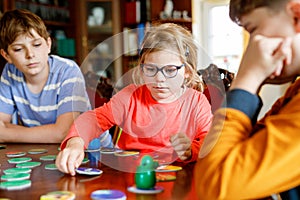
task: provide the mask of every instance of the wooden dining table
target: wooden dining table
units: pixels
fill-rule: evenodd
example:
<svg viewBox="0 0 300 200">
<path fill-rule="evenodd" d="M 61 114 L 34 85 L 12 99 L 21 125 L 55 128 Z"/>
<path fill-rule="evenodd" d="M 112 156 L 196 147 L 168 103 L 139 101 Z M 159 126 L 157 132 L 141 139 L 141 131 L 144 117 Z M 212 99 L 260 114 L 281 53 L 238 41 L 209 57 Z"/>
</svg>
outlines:
<svg viewBox="0 0 300 200">
<path fill-rule="evenodd" d="M 14 200 L 24 200 L 28 199 L 33 200 L 38 200 L 44 194 L 55 191 L 71 191 L 76 195 L 75 199 L 82 200 L 91 199 L 91 193 L 98 190 L 120 190 L 126 194 L 127 199 L 131 200 L 150 200 L 154 199 L 161 200 L 192 200 L 197 199 L 194 186 L 193 173 L 194 164 L 183 165 L 181 170 L 174 172 L 166 172 L 171 175 L 175 175 L 176 179 L 172 181 L 157 182 L 156 185 L 162 187 L 163 191 L 157 194 L 139 194 L 127 191 L 128 187 L 134 186 L 134 177 L 135 173 L 132 171 L 116 167 L 114 166 L 127 166 L 127 164 L 114 155 L 108 155 L 90 156 L 101 152 L 86 153 L 86 157 L 91 160 L 85 164 L 82 164 L 83 167 L 90 167 L 97 168 L 103 171 L 103 174 L 94 176 L 78 174 L 72 176 L 63 173 L 58 170 L 49 170 L 44 168 L 48 164 L 55 163 L 55 161 L 44 161 L 40 160 L 41 156 L 50 155 L 57 155 L 59 152 L 59 144 L 19 144 L 7 143 L 5 148 L 0 150 L 0 176 L 4 175 L 3 170 L 10 168 L 14 168 L 16 164 L 12 164 L 8 162 L 9 158 L 6 154 L 7 152 L 22 151 L 27 153 L 23 157 L 30 157 L 34 161 L 42 162 L 40 166 L 32 168 L 30 179 L 31 181 L 31 186 L 27 188 L 18 190 L 10 190 L 0 189 L 0 199 L 3 198 Z M 45 149 L 48 151 L 40 154 L 29 154 L 28 152 L 32 149 Z M 177 163 L 172 163 L 173 165 L 177 165 Z"/>
</svg>

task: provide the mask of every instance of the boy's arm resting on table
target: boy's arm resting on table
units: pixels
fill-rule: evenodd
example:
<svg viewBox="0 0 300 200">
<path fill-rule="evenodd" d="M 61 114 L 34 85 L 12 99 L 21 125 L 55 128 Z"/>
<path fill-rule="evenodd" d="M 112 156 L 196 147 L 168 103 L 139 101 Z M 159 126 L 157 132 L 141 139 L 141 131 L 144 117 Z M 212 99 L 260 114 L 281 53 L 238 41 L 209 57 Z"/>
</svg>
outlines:
<svg viewBox="0 0 300 200">
<path fill-rule="evenodd" d="M 60 143 L 65 137 L 70 127 L 74 120 L 81 113 L 77 112 L 68 112 L 60 115 L 57 119 L 55 124 L 50 124 L 32 127 L 26 127 L 19 125 L 11 124 L 10 121 L 11 118 L 9 114 L 0 113 L 0 120 L 5 124 L 0 125 L 0 142 L 9 142 L 32 143 Z"/>
<path fill-rule="evenodd" d="M 196 178 L 196 184 L 198 195 L 201 199 L 253 199 L 265 197 L 292 188 L 300 183 L 300 168 L 298 162 L 300 151 L 299 144 L 300 136 L 298 131 L 300 127 L 299 123 L 300 117 L 300 109 L 299 102 L 300 98 L 299 96 L 286 105 L 287 115 L 283 111 L 279 114 L 271 116 L 265 120 L 265 128 L 258 131 L 251 138 L 249 136 L 252 130 L 251 118 L 238 108 L 224 108 L 218 110 L 215 114 L 212 127 L 201 149 L 199 159 L 195 168 Z M 253 110 L 257 111 L 258 107 L 253 105 Z M 227 103 L 230 107 L 230 102 Z"/>
</svg>

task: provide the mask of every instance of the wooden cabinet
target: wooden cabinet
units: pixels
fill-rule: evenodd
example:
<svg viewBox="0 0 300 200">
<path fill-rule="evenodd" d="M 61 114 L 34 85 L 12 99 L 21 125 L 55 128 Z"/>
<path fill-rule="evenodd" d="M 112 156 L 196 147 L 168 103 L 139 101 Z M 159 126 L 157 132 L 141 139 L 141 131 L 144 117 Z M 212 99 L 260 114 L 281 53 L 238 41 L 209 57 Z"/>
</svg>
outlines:
<svg viewBox="0 0 300 200">
<path fill-rule="evenodd" d="M 124 50 L 123 61 L 123 72 L 126 72 L 136 65 L 138 57 L 136 49 L 140 45 L 141 39 L 139 35 L 141 24 L 145 27 L 150 26 L 154 24 L 168 23 L 169 22 L 179 24 L 188 28 L 192 32 L 193 21 L 192 18 L 192 0 L 172 0 L 173 5 L 172 14 L 171 16 L 165 16 L 163 12 L 164 12 L 165 5 L 167 0 L 122 0 L 123 8 L 121 15 L 123 16 L 122 18 L 126 20 L 122 22 L 123 27 L 123 34 L 126 35 L 125 32 L 129 30 L 136 34 L 136 39 L 135 44 L 130 52 L 135 52 L 128 55 L 126 55 L 126 50 Z M 136 7 L 133 6 L 137 1 L 140 7 L 140 12 L 137 12 L 136 11 Z M 137 15 L 141 15 L 136 18 L 141 20 L 139 21 L 135 21 L 130 18 L 133 18 Z M 127 43 L 131 44 L 135 41 L 129 40 Z M 125 36 L 122 43 L 126 43 L 123 41 L 127 39 Z M 137 13 L 134 14 L 132 16 L 132 11 Z M 128 20 L 130 23 L 127 22 L 128 18 L 132 20 Z M 124 31 L 125 27 L 126 31 Z"/>
<path fill-rule="evenodd" d="M 30 0 L 32 1 L 24 0 L 4 0 L 0 1 L 2 13 L 6 11 L 18 8 L 19 9 L 27 9 L 41 17 L 43 19 L 52 39 L 52 46 L 51 53 L 59 55 L 78 61 L 78 55 L 76 51 L 75 45 L 77 36 L 75 31 L 74 10 L 74 5 L 71 0 Z"/>
<path fill-rule="evenodd" d="M 78 39 L 77 46 L 81 67 L 83 72 L 92 71 L 100 75 L 107 76 L 113 80 L 117 80 L 122 74 L 122 62 L 119 55 L 121 54 L 122 46 L 122 42 L 118 36 L 121 30 L 120 5 L 119 1 L 113 0 L 77 0 L 76 12 L 79 13 L 76 18 L 77 24 Z"/>
<path fill-rule="evenodd" d="M 53 39 L 51 53 L 59 55 L 70 58 L 78 62 L 78 54 L 75 47 L 75 40 L 76 36 L 74 18 L 75 5 L 72 2 L 72 0 L 30 0 L 0 0 L 0 5 L 1 13 L 4 13 L 6 11 L 18 8 L 21 8 L 29 10 L 38 15 L 43 19 L 52 38 Z M 1 56 L 0 62 L 0 66 L 1 72 L 6 62 Z M 56 37 L 56 33 L 60 33 L 60 36 L 65 36 L 64 40 L 58 41 Z M 65 42 L 69 45 L 66 48 Z"/>
<path fill-rule="evenodd" d="M 192 31 L 192 0 L 172 0 L 173 4 L 173 10 L 172 15 L 171 17 L 167 17 L 163 16 L 162 11 L 164 11 L 165 3 L 166 5 L 166 0 L 150 0 L 151 2 L 151 12 L 150 10 L 151 16 L 151 22 L 154 23 L 165 23 L 170 22 L 182 25 L 186 27 L 190 30 Z"/>
</svg>

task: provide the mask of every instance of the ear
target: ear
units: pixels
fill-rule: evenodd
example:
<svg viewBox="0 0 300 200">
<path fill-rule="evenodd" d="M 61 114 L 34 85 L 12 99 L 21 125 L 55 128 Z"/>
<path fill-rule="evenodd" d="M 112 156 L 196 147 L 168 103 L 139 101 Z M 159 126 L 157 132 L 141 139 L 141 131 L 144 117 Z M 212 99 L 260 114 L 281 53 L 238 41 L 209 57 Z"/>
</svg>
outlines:
<svg viewBox="0 0 300 200">
<path fill-rule="evenodd" d="M 297 32 L 300 32 L 300 1 L 290 1 L 287 5 L 288 13 L 289 11 L 292 15 L 294 20 L 294 25 Z"/>
<path fill-rule="evenodd" d="M 48 46 L 48 53 L 49 55 L 51 51 L 52 41 L 50 37 L 48 37 L 46 41 L 46 42 Z"/>
<path fill-rule="evenodd" d="M 12 61 L 8 53 L 3 49 L 1 49 L 0 52 L 1 54 L 8 63 L 12 63 Z"/>
</svg>

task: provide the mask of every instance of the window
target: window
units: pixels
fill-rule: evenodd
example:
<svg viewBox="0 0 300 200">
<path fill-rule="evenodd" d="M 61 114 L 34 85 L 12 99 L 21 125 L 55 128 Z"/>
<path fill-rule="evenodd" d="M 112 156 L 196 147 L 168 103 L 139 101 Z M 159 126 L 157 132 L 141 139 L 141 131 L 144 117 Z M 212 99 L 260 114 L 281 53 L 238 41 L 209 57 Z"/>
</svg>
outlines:
<svg viewBox="0 0 300 200">
<path fill-rule="evenodd" d="M 210 62 L 216 64 L 220 68 L 226 69 L 232 72 L 237 73 L 238 68 L 243 51 L 244 47 L 244 33 L 243 28 L 232 22 L 229 16 L 229 9 L 228 2 L 220 1 L 210 1 L 206 0 L 208 1 L 203 1 L 201 6 L 202 14 L 201 13 L 202 19 L 201 26 L 204 27 L 200 30 L 206 30 L 201 32 L 202 36 L 201 38 L 203 47 L 206 51 L 210 60 Z"/>
</svg>

